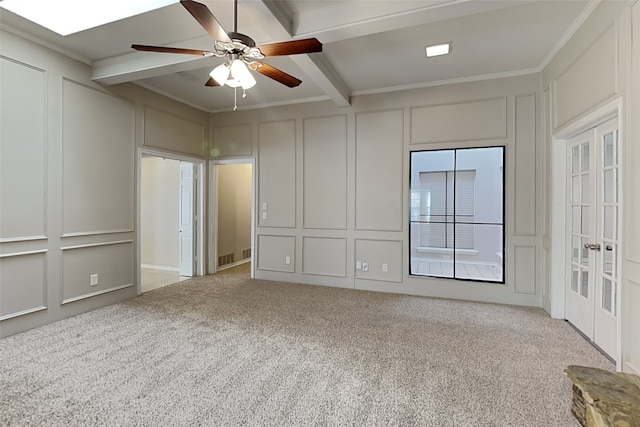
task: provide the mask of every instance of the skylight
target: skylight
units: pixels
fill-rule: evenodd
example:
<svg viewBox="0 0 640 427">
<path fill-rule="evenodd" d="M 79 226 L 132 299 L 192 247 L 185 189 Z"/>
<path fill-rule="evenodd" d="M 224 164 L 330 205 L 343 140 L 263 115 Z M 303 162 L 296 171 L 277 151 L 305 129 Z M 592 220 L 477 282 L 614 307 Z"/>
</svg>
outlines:
<svg viewBox="0 0 640 427">
<path fill-rule="evenodd" d="M 10 11 L 63 36 L 68 35 L 133 16 L 163 7 L 177 2 L 179 0 L 108 0 L 98 1 L 76 0 L 0 0 L 0 7 Z"/>
</svg>

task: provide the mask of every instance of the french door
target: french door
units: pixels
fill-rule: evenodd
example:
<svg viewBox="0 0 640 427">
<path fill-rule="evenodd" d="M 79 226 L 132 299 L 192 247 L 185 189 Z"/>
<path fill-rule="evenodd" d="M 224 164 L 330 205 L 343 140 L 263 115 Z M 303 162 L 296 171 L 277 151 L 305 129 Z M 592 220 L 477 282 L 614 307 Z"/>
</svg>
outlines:
<svg viewBox="0 0 640 427">
<path fill-rule="evenodd" d="M 619 180 L 620 176 L 617 117 L 568 140 L 568 211 L 569 250 L 568 259 L 569 277 L 566 293 L 566 318 L 614 360 L 617 355 L 617 336 L 618 296 L 620 287 L 619 260 L 619 227 L 620 201 Z"/>
</svg>

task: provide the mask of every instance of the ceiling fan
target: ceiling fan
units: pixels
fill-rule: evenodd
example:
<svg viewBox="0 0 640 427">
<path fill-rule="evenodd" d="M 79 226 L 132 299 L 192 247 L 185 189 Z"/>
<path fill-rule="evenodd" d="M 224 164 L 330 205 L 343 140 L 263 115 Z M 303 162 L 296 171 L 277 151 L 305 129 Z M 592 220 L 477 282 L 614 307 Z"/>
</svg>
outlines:
<svg viewBox="0 0 640 427">
<path fill-rule="evenodd" d="M 219 86 L 226 85 L 233 88 L 241 87 L 244 91 L 254 86 L 256 82 L 249 69 L 257 72 L 291 88 L 300 85 L 301 80 L 261 61 L 265 57 L 281 56 L 321 52 L 323 46 L 316 38 L 312 38 L 274 43 L 257 46 L 251 37 L 237 32 L 237 0 L 234 0 L 234 23 L 233 32 L 226 32 L 205 4 L 190 0 L 180 0 L 182 5 L 202 26 L 214 40 L 213 51 L 168 47 L 133 44 L 131 48 L 141 51 L 195 55 L 207 57 L 212 56 L 225 58 L 225 62 L 217 67 L 210 73 L 210 77 L 205 86 Z"/>
</svg>

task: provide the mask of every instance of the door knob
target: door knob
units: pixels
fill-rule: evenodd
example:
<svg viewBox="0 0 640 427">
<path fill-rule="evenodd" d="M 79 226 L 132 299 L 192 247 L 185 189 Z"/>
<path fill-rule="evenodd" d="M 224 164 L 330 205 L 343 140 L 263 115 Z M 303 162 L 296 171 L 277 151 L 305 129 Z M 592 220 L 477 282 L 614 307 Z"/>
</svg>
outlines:
<svg viewBox="0 0 640 427">
<path fill-rule="evenodd" d="M 600 244 L 596 243 L 585 243 L 584 246 L 585 249 L 587 249 L 599 251 L 601 250 L 601 248 Z"/>
</svg>

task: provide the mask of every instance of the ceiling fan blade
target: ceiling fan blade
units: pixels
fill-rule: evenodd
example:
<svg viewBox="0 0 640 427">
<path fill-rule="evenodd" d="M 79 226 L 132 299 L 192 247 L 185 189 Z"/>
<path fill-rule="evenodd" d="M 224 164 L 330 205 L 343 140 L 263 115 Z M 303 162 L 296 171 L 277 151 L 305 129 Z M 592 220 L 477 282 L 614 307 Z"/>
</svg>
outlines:
<svg viewBox="0 0 640 427">
<path fill-rule="evenodd" d="M 152 46 L 146 45 L 132 44 L 132 48 L 139 51 L 159 52 L 164 53 L 168 53 L 185 54 L 201 56 L 213 56 L 214 52 L 193 49 L 177 48 L 170 47 Z"/>
<path fill-rule="evenodd" d="M 308 38 L 310 39 L 305 39 L 281 42 L 258 46 L 263 55 L 267 57 L 289 55 L 309 53 L 321 52 L 323 45 L 315 38 Z"/>
<path fill-rule="evenodd" d="M 264 63 L 257 61 L 253 61 L 250 65 L 251 69 L 259 73 L 277 81 L 291 88 L 296 87 L 301 84 L 302 81 L 276 68 Z"/>
<path fill-rule="evenodd" d="M 190 0 L 180 0 L 180 2 L 189 12 L 215 40 L 232 43 L 232 41 L 229 37 L 226 32 L 211 12 L 206 5 Z"/>
<path fill-rule="evenodd" d="M 216 87 L 221 85 L 217 82 L 217 81 L 210 77 L 206 83 L 205 82 L 205 86 L 210 87 Z"/>
</svg>

